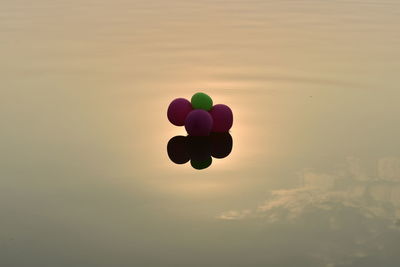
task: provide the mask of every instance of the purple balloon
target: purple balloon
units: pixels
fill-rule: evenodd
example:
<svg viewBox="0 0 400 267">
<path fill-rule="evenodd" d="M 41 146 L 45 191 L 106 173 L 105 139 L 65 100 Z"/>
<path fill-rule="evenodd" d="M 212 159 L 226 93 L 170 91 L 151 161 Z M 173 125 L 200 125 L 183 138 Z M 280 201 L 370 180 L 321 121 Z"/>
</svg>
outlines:
<svg viewBox="0 0 400 267">
<path fill-rule="evenodd" d="M 210 134 L 213 124 L 213 120 L 211 116 L 208 111 L 197 109 L 192 111 L 188 114 L 188 115 L 185 121 L 185 128 L 188 134 L 194 136 L 207 136 Z"/>
<path fill-rule="evenodd" d="M 187 116 L 193 109 L 191 103 L 191 102 L 186 99 L 182 98 L 177 98 L 171 102 L 168 108 L 167 113 L 168 120 L 173 124 L 177 126 L 182 126 L 185 124 L 185 120 Z"/>
<path fill-rule="evenodd" d="M 213 107 L 210 111 L 210 113 L 213 119 L 213 125 L 212 132 L 228 132 L 232 126 L 233 124 L 233 114 L 231 110 L 228 106 L 222 104 L 218 104 L 213 106 Z"/>
</svg>

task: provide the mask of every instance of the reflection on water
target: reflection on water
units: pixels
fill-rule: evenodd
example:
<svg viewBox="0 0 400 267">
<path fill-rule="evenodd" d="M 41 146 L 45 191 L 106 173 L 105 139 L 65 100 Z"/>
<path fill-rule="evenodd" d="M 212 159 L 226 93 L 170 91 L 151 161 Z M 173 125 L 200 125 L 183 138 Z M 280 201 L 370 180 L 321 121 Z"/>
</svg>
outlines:
<svg viewBox="0 0 400 267">
<path fill-rule="evenodd" d="M 327 267 L 349 266 L 372 267 L 400 267 L 399 135 L 400 14 L 400 0 L 286 0 L 168 0 L 0 0 L 0 266 L 11 267 L 102 267 L 117 266 L 262 267 L 266 266 Z M 187 137 L 184 128 L 171 127 L 165 117 L 165 110 L 176 95 L 188 98 L 196 91 L 203 91 L 222 103 L 228 103 L 235 112 L 235 123 L 229 135 L 198 139 Z"/>
<path fill-rule="evenodd" d="M 232 136 L 228 133 L 211 133 L 210 136 L 203 137 L 197 136 L 176 136 L 170 139 L 167 145 L 167 152 L 171 161 L 177 164 L 185 164 L 190 160 L 191 166 L 195 169 L 200 170 L 208 168 L 212 163 L 212 158 L 222 159 L 226 157 L 231 153 L 233 144 Z"/>
<path fill-rule="evenodd" d="M 289 189 L 283 189 L 271 191 L 268 198 L 260 205 L 254 209 L 232 210 L 223 213 L 217 217 L 222 220 L 241 220 L 248 219 L 255 220 L 268 224 L 284 224 L 288 227 L 302 232 L 300 235 L 308 241 L 302 244 L 314 252 L 310 256 L 323 266 L 357 265 L 363 263 L 366 258 L 391 256 L 394 263 L 387 266 L 395 266 L 400 258 L 397 253 L 393 255 L 393 248 L 387 246 L 396 246 L 400 236 L 399 220 L 400 216 L 400 158 L 381 158 L 377 163 L 377 168 L 370 173 L 366 172 L 359 159 L 353 158 L 348 159 L 346 168 L 337 170 L 331 173 L 318 172 L 310 169 L 299 172 L 301 186 Z M 393 241 L 390 236 L 397 236 Z"/>
</svg>

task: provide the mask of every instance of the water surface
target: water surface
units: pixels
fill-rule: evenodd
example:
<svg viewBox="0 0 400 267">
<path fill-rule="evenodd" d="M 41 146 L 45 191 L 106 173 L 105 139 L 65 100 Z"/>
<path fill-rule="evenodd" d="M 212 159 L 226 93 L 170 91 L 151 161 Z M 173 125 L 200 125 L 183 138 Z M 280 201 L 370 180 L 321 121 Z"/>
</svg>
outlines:
<svg viewBox="0 0 400 267">
<path fill-rule="evenodd" d="M 375 0 L 228 1 L 224 0 L 184 1 L 92 0 L 52 1 L 3 0 L 0 6 L 0 122 L 2 126 L 0 133 L 0 266 L 217 266 L 387 266 L 400 266 L 400 162 L 399 141 L 400 5 L 399 1 Z M 174 127 L 166 120 L 166 107 L 176 97 L 188 97 L 202 90 L 212 96 L 215 102 L 228 104 L 234 112 L 235 122 L 231 132 L 234 142 L 232 153 L 225 159 L 217 160 L 207 169 L 198 172 L 189 165 L 176 165 L 169 160 L 166 149 L 168 139 L 185 133 L 184 129 Z"/>
</svg>

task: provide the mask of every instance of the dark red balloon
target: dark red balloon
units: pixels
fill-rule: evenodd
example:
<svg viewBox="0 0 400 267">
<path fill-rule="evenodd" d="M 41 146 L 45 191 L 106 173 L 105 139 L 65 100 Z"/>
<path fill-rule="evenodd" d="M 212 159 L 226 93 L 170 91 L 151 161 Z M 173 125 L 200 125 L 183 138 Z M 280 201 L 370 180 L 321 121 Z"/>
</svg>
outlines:
<svg viewBox="0 0 400 267">
<path fill-rule="evenodd" d="M 194 136 L 207 136 L 210 134 L 213 124 L 213 120 L 211 116 L 207 111 L 199 109 L 198 109 L 191 111 L 186 118 L 185 123 L 185 128 L 188 134 Z"/>
<path fill-rule="evenodd" d="M 186 137 L 182 136 L 176 136 L 172 138 L 168 141 L 167 147 L 167 151 L 168 155 L 171 160 L 172 161 L 177 164 L 183 164 L 189 161 L 190 157 L 188 149 Z"/>
<path fill-rule="evenodd" d="M 228 132 L 232 126 L 233 124 L 233 114 L 230 108 L 227 106 L 223 104 L 218 104 L 213 106 L 213 107 L 210 111 L 210 113 L 213 119 L 213 125 L 212 132 Z"/>
<path fill-rule="evenodd" d="M 199 161 L 203 161 L 208 159 L 211 155 L 211 140 L 209 136 L 188 136 L 186 137 L 187 141 L 187 145 L 189 154 L 191 160 Z"/>
<path fill-rule="evenodd" d="M 168 108 L 167 113 L 168 120 L 173 124 L 177 126 L 182 126 L 185 124 L 185 120 L 188 114 L 193 110 L 191 102 L 186 99 L 182 98 L 177 98 L 171 102 Z"/>
<path fill-rule="evenodd" d="M 221 159 L 226 157 L 231 153 L 233 145 L 233 141 L 232 137 L 229 132 L 220 133 L 214 132 L 215 133 L 211 133 L 210 137 L 211 143 L 211 153 L 212 157 Z"/>
</svg>

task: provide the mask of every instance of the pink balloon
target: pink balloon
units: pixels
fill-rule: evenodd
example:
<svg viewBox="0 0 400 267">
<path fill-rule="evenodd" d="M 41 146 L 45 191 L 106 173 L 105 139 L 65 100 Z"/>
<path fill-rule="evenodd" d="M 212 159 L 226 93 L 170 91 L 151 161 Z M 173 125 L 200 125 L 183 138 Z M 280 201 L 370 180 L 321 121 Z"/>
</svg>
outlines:
<svg viewBox="0 0 400 267">
<path fill-rule="evenodd" d="M 232 126 L 233 124 L 233 114 L 230 108 L 227 106 L 223 104 L 218 104 L 213 106 L 213 107 L 210 111 L 210 113 L 213 119 L 213 125 L 212 132 L 228 132 Z"/>
<path fill-rule="evenodd" d="M 177 126 L 182 126 L 185 124 L 185 120 L 187 116 L 193 109 L 191 103 L 191 102 L 186 99 L 182 98 L 177 98 L 171 102 L 168 108 L 167 113 L 168 120 L 173 124 Z"/>
<path fill-rule="evenodd" d="M 207 111 L 199 109 L 198 109 L 191 111 L 188 115 L 185 121 L 185 128 L 188 134 L 194 136 L 207 136 L 210 134 L 213 124 L 213 120 L 211 116 Z"/>
</svg>

